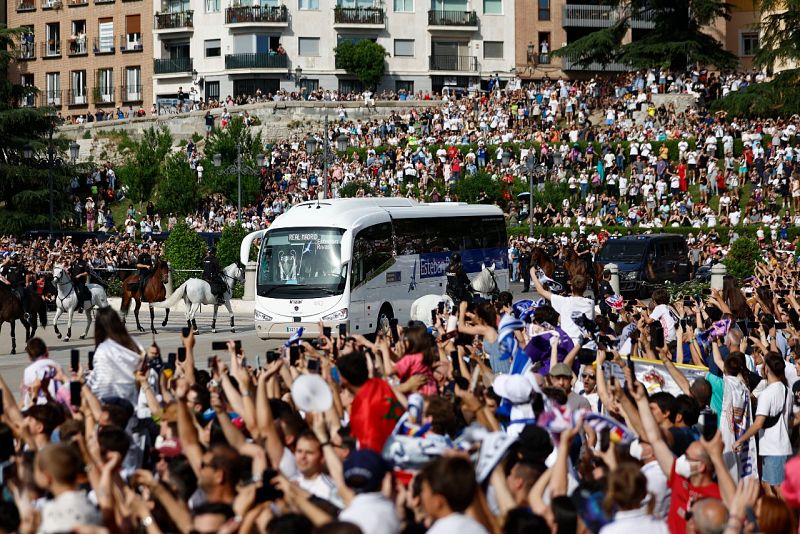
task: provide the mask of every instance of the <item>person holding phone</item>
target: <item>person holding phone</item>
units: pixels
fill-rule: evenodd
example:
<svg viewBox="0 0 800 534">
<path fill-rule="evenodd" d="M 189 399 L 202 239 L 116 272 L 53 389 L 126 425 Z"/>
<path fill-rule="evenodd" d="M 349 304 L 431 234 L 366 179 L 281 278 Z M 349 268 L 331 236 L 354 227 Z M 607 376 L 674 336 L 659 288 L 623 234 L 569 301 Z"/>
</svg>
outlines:
<svg viewBox="0 0 800 534">
<path fill-rule="evenodd" d="M 94 369 L 89 376 L 87 383 L 93 393 L 100 399 L 114 396 L 124 398 L 136 406 L 137 396 L 135 373 L 142 366 L 144 350 L 129 334 L 116 311 L 112 307 L 98 309 L 95 326 L 95 344 Z"/>
<path fill-rule="evenodd" d="M 588 320 L 595 320 L 595 304 L 593 300 L 583 296 L 588 286 L 588 279 L 582 275 L 575 275 L 570 280 L 572 294 L 568 296 L 557 295 L 547 290 L 539 280 L 535 272 L 536 266 L 532 266 L 530 275 L 535 286 L 537 293 L 550 302 L 552 306 L 560 315 L 560 326 L 576 344 L 582 344 L 582 331 L 572 320 L 573 316 L 585 315 Z"/>
<path fill-rule="evenodd" d="M 435 340 L 428 332 L 424 326 L 410 326 L 404 330 L 402 344 L 404 350 L 403 354 L 398 361 L 393 362 L 390 357 L 390 352 L 386 343 L 379 343 L 384 360 L 384 364 L 387 374 L 397 376 L 403 384 L 416 375 L 420 375 L 426 379 L 419 391 L 422 395 L 435 395 L 439 392 L 434 375 L 433 367 L 438 358 Z"/>
<path fill-rule="evenodd" d="M 28 407 L 34 404 L 44 404 L 46 399 L 41 391 L 35 400 L 30 396 L 32 384 L 37 381 L 41 381 L 45 378 L 51 378 L 48 387 L 51 397 L 55 398 L 56 392 L 57 384 L 53 377 L 64 374 L 60 364 L 50 358 L 47 345 L 41 338 L 35 337 L 28 341 L 25 349 L 31 362 L 23 372 L 22 390 L 23 394 L 23 407 Z"/>
</svg>

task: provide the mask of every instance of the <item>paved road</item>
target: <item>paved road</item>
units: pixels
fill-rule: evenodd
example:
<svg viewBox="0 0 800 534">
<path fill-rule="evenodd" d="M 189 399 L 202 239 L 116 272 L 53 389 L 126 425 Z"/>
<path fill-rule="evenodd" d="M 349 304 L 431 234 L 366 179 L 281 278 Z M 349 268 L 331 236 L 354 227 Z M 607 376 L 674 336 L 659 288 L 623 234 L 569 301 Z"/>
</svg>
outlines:
<svg viewBox="0 0 800 534">
<path fill-rule="evenodd" d="M 234 302 L 236 333 L 230 333 L 227 310 L 221 309 L 218 314 L 216 335 L 211 333 L 212 310 L 211 306 L 203 306 L 197 321 L 201 333 L 197 337 L 196 345 L 197 363 L 200 368 L 205 368 L 207 356 L 212 355 L 211 342 L 215 340 L 235 339 L 241 340 L 245 353 L 249 355 L 251 361 L 255 362 L 256 355 L 260 355 L 281 345 L 282 341 L 265 341 L 258 338 L 255 332 L 252 308 L 252 303 Z M 51 357 L 65 367 L 69 366 L 71 349 L 79 349 L 85 365 L 88 351 L 93 350 L 94 344 L 93 338 L 94 328 L 90 328 L 89 334 L 85 340 L 80 340 L 78 336 L 83 332 L 86 326 L 85 318 L 76 316 L 72 329 L 73 338 L 66 342 L 56 338 L 52 325 L 53 313 L 48 316 L 49 324 L 44 330 L 40 328 L 37 333 L 47 344 L 50 350 Z M 0 331 L 0 373 L 9 386 L 17 393 L 24 369 L 29 363 L 24 347 L 24 329 L 17 322 L 17 354 L 10 355 L 11 343 L 8 323 Z M 180 345 L 181 330 L 184 325 L 182 309 L 176 309 L 171 312 L 169 324 L 164 329 L 159 324 L 163 318 L 164 310 L 156 308 L 156 326 L 158 334 L 132 332 L 133 337 L 144 347 L 155 341 L 159 345 L 164 356 L 170 352 L 175 352 Z M 519 297 L 535 298 L 535 293 L 521 294 L 522 284 L 512 284 L 512 292 Z M 144 327 L 149 326 L 149 313 L 144 306 L 139 314 Z M 66 326 L 63 320 L 58 324 L 62 334 L 66 334 Z M 112 299 L 112 307 L 119 309 L 119 299 Z M 128 324 L 129 328 L 133 324 L 133 316 L 131 311 Z"/>
</svg>

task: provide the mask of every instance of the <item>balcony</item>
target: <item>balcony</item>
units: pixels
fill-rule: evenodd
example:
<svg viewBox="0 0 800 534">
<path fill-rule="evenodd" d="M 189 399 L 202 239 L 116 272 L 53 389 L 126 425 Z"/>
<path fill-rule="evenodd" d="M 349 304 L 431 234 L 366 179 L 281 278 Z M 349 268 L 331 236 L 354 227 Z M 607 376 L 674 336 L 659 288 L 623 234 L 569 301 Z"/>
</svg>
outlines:
<svg viewBox="0 0 800 534">
<path fill-rule="evenodd" d="M 181 12 L 156 14 L 154 17 L 154 32 L 175 34 L 178 33 L 189 33 L 193 32 L 193 10 Z"/>
<path fill-rule="evenodd" d="M 257 27 L 270 28 L 279 28 L 288 26 L 288 11 L 285 5 L 270 7 L 271 6 L 252 7 L 246 6 L 230 7 L 225 10 L 225 24 L 235 28 Z"/>
<path fill-rule="evenodd" d="M 69 39 L 67 42 L 67 55 L 71 57 L 84 56 L 88 54 L 88 49 L 85 34 L 83 37 L 79 37 L 75 39 Z"/>
<path fill-rule="evenodd" d="M 447 31 L 478 31 L 478 19 L 476 11 L 452 11 L 428 10 L 428 24 L 430 30 Z"/>
<path fill-rule="evenodd" d="M 285 72 L 288 66 L 288 58 L 286 54 L 268 53 L 245 53 L 225 55 L 225 68 L 229 70 L 234 69 L 276 69 Z"/>
<path fill-rule="evenodd" d="M 41 43 L 42 53 L 42 58 L 54 58 L 61 57 L 62 53 L 62 42 L 57 39 L 51 39 Z"/>
<path fill-rule="evenodd" d="M 89 2 L 88 0 L 67 0 L 67 3 L 68 7 L 81 7 L 86 6 L 90 3 Z"/>
<path fill-rule="evenodd" d="M 80 89 L 71 89 L 67 90 L 67 106 L 83 106 L 88 105 L 88 100 L 86 88 L 84 87 Z"/>
<path fill-rule="evenodd" d="M 604 65 L 597 63 L 591 63 L 585 66 L 582 66 L 578 64 L 575 57 L 561 57 L 561 71 L 569 71 L 596 72 L 610 71 L 611 72 L 623 72 L 631 70 L 630 67 L 622 63 L 611 63 Z"/>
<path fill-rule="evenodd" d="M 478 72 L 478 62 L 476 56 L 444 55 L 434 55 L 429 57 L 429 66 L 430 70 L 439 71 L 468 72 Z"/>
<path fill-rule="evenodd" d="M 17 4 L 16 12 L 28 12 L 36 10 L 36 4 L 35 0 L 19 0 Z"/>
<path fill-rule="evenodd" d="M 93 90 L 93 96 L 92 100 L 95 105 L 106 104 L 114 104 L 116 99 L 115 98 L 115 92 L 113 87 L 107 87 L 102 89 L 96 86 Z"/>
<path fill-rule="evenodd" d="M 123 103 L 127 103 L 142 102 L 143 98 L 142 85 L 131 85 L 129 86 L 121 86 L 120 89 L 121 99 Z"/>
<path fill-rule="evenodd" d="M 93 40 L 93 54 L 98 55 L 115 54 L 115 48 L 113 38 L 103 39 L 96 36 Z"/>
<path fill-rule="evenodd" d="M 380 29 L 384 28 L 385 22 L 385 11 L 381 8 L 347 8 L 338 6 L 334 8 L 334 27 L 341 28 Z"/>
<path fill-rule="evenodd" d="M 31 41 L 26 42 L 22 42 L 17 49 L 17 60 L 22 61 L 32 60 L 36 59 L 36 51 L 34 43 Z"/>
<path fill-rule="evenodd" d="M 62 0 L 42 0 L 41 7 L 44 10 L 57 9 L 61 9 L 63 6 Z"/>
<path fill-rule="evenodd" d="M 133 33 L 129 34 L 123 34 L 119 36 L 119 43 L 121 53 L 142 52 L 143 50 L 143 41 L 140 33 Z"/>
<path fill-rule="evenodd" d="M 95 5 L 100 4 L 111 4 L 115 3 L 116 0 L 94 0 Z"/>
<path fill-rule="evenodd" d="M 52 89 L 41 92 L 40 97 L 40 105 L 43 107 L 61 107 L 62 103 L 62 91 L 57 89 Z"/>
<path fill-rule="evenodd" d="M 618 22 L 622 14 L 620 10 L 608 5 L 593 5 L 569 4 L 562 7 L 562 26 L 566 28 L 570 27 L 593 28 L 606 28 Z M 645 12 L 639 16 L 633 17 L 629 20 L 631 28 L 644 29 L 650 29 L 654 27 L 651 12 Z"/>
<path fill-rule="evenodd" d="M 167 58 L 165 59 L 154 59 L 154 75 L 180 74 L 191 74 L 193 67 L 193 58 Z"/>
</svg>

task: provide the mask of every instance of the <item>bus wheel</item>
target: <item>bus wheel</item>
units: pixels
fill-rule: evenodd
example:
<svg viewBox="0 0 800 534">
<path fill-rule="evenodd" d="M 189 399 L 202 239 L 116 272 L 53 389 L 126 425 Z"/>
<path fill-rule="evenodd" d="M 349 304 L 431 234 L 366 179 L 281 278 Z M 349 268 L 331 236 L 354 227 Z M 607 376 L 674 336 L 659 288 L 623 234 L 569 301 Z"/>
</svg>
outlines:
<svg viewBox="0 0 800 534">
<path fill-rule="evenodd" d="M 393 309 L 387 302 L 380 309 L 376 326 L 375 335 L 383 334 L 384 336 L 388 336 L 390 332 L 390 322 L 394 317 Z"/>
</svg>

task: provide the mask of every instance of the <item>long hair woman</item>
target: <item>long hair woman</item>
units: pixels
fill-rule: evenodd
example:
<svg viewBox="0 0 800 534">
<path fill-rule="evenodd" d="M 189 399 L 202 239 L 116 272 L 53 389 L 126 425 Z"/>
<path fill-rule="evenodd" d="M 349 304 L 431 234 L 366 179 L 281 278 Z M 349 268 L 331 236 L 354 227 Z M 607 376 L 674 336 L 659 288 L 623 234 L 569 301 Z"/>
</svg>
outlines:
<svg viewBox="0 0 800 534">
<path fill-rule="evenodd" d="M 97 397 L 101 399 L 105 397 L 121 397 L 136 405 L 136 388 L 135 373 L 141 365 L 143 358 L 143 350 L 130 335 L 121 320 L 118 314 L 114 309 L 108 307 L 99 310 L 96 317 L 95 330 L 95 345 L 94 368 L 87 382 L 90 388 Z"/>
</svg>

